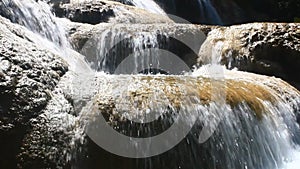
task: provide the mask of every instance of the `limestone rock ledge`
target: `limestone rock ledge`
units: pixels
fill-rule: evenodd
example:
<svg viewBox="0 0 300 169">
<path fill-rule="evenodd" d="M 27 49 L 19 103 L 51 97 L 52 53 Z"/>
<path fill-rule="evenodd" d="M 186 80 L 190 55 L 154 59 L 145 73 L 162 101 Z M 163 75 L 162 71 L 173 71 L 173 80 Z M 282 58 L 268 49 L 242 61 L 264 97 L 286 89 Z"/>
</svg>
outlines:
<svg viewBox="0 0 300 169">
<path fill-rule="evenodd" d="M 300 24 L 296 23 L 248 23 L 250 24 L 237 25 L 226 27 L 220 27 L 210 32 L 208 36 L 207 41 L 203 44 L 198 61 L 201 64 L 210 63 L 213 59 L 224 64 L 229 68 L 233 68 L 235 67 L 241 70 L 267 75 L 280 77 L 294 84 L 294 83 L 299 84 L 299 74 L 300 70 L 299 66 L 300 62 Z M 215 54 L 211 53 L 215 50 Z"/>
</svg>

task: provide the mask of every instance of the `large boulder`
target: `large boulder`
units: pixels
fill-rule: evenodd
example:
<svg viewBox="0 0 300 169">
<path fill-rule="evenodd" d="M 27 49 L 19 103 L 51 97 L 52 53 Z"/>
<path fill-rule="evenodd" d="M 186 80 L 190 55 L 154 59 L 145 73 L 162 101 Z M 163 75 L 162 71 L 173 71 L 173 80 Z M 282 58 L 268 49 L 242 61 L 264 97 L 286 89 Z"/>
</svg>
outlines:
<svg viewBox="0 0 300 169">
<path fill-rule="evenodd" d="M 237 68 L 241 70 L 268 75 L 280 77 L 288 81 L 289 82 L 299 84 L 299 77 L 298 73 L 300 70 L 299 66 L 300 62 L 300 31 L 299 33 L 300 24 L 294 23 L 253 23 L 249 24 L 239 25 L 227 27 L 222 27 L 215 29 L 209 33 L 207 40 L 202 46 L 198 62 L 201 64 L 211 63 L 214 59 L 215 62 L 220 62 L 230 68 Z"/>
</svg>

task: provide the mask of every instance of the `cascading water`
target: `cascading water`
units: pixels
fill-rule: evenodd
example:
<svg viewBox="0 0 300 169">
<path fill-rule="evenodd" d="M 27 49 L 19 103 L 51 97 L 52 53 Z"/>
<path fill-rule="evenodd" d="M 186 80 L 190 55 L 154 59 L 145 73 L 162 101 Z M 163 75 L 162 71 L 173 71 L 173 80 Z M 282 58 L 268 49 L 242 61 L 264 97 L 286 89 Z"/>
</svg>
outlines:
<svg viewBox="0 0 300 169">
<path fill-rule="evenodd" d="M 207 20 L 213 23 L 214 24 L 221 25 L 222 23 L 222 21 L 218 13 L 215 8 L 212 4 L 210 0 L 198 0 L 199 5 L 200 9 L 200 17 L 201 17 L 205 20 Z"/>
<path fill-rule="evenodd" d="M 38 44 L 44 44 L 44 47 L 54 53 L 56 53 L 69 63 L 71 69 L 85 69 L 87 72 L 89 69 L 88 65 L 84 62 L 82 56 L 75 52 L 71 50 L 71 46 L 66 36 L 66 33 L 63 27 L 57 22 L 55 17 L 51 11 L 51 7 L 47 3 L 42 1 L 28 0 L 21 0 L 23 1 L 15 0 L 3 0 L 0 4 L 3 9 L 0 14 L 8 18 L 12 21 L 26 27 L 29 30 L 36 34 L 31 40 Z"/>
<path fill-rule="evenodd" d="M 181 130 L 160 141 L 165 145 L 171 145 L 181 139 L 182 134 L 182 123 L 188 126 L 193 126 L 189 134 L 176 148 L 176 153 L 168 152 L 162 159 L 173 159 L 166 165 L 157 158 L 149 159 L 148 168 L 164 167 L 169 168 L 179 167 L 186 168 L 229 168 L 238 169 L 242 168 L 261 169 L 287 169 L 299 162 L 297 157 L 299 153 L 297 149 L 299 142 L 299 128 L 293 110 L 299 110 L 299 100 L 294 103 L 287 103 L 279 91 L 283 84 L 271 81 L 262 83 L 261 81 L 264 77 L 232 71 L 225 70 L 224 84 L 221 80 L 219 86 L 226 91 L 226 102 L 220 105 L 219 100 L 210 100 L 211 85 L 215 81 L 210 79 L 212 74 L 206 71 L 210 68 L 201 68 L 191 75 L 180 76 L 170 75 L 166 76 L 158 75 L 138 75 L 134 76 L 126 75 L 108 75 L 96 78 L 102 89 L 97 88 L 96 96 L 82 111 L 81 118 L 88 121 L 88 135 L 97 143 L 101 144 L 102 139 L 114 140 L 113 144 L 116 150 L 127 153 L 121 154 L 103 145 L 106 150 L 121 155 L 132 157 L 140 153 L 144 155 L 149 151 L 145 148 L 160 143 L 154 138 L 142 150 L 137 141 L 127 142 L 119 135 L 116 140 L 111 134 L 103 135 L 98 129 L 105 129 L 105 123 L 99 120 L 100 116 L 105 116 L 114 129 L 126 136 L 141 138 L 156 136 L 161 132 L 169 129 L 172 130 L 172 126 L 177 124 L 181 126 Z M 218 126 L 211 138 L 203 142 L 200 137 L 205 125 L 211 128 Z M 175 120 L 179 115 L 181 120 Z M 147 123 L 139 124 L 147 121 L 151 123 Z M 183 165 L 179 161 L 184 161 Z"/>
<path fill-rule="evenodd" d="M 157 38 L 157 34 L 148 32 L 140 32 L 130 35 L 121 29 L 125 27 L 113 26 L 111 28 L 106 30 L 99 35 L 94 38 L 89 40 L 84 46 L 81 51 L 84 55 L 88 56 L 87 59 L 93 69 L 98 71 L 102 71 L 110 73 L 116 73 L 117 69 L 124 69 L 120 66 L 121 62 L 127 61 L 134 61 L 126 66 L 132 68 L 130 74 L 137 74 L 141 71 L 146 70 L 150 65 L 155 68 L 159 67 L 158 49 L 159 45 Z"/>
<path fill-rule="evenodd" d="M 82 119 L 87 119 L 87 124 L 95 120 L 90 126 L 103 129 L 102 125 L 95 127 L 94 124 L 104 124 L 97 120 L 101 114 L 107 114 L 116 130 L 125 135 L 135 137 L 142 137 L 154 135 L 169 127 L 172 120 L 163 120 L 153 124 L 142 126 L 136 123 L 148 121 L 154 119 L 169 117 L 174 115 L 163 115 L 171 112 L 184 116 L 184 123 L 192 125 L 191 119 L 199 119 L 191 131 L 192 135 L 186 138 L 188 145 L 178 147 L 180 153 L 171 156 L 178 161 L 184 159 L 190 163 L 187 168 L 229 168 L 238 169 L 242 168 L 255 169 L 285 169 L 292 168 L 293 163 L 297 163 L 298 145 L 300 140 L 299 129 L 293 109 L 299 110 L 299 100 L 295 100 L 295 104 L 284 101 L 271 84 L 260 83 L 263 79 L 255 80 L 256 76 L 246 75 L 239 76 L 239 72 L 223 70 L 230 75 L 223 78 L 237 81 L 231 85 L 222 83 L 221 87 L 225 88 L 229 99 L 239 99 L 222 105 L 215 105 L 213 101 L 206 106 L 200 96 L 194 96 L 198 89 L 189 89 L 198 86 L 203 86 L 194 80 L 200 77 L 214 78 L 209 64 L 196 70 L 191 75 L 179 76 L 170 75 L 166 76 L 158 75 L 137 75 L 133 76 L 129 75 L 118 76 L 114 75 L 107 75 L 103 77 L 96 77 L 101 85 L 101 89 L 96 88 L 95 92 L 97 96 L 89 105 L 82 110 Z M 131 66 L 137 68 L 142 63 L 151 64 L 149 59 L 158 53 L 149 53 L 147 46 L 158 50 L 159 43 L 156 33 L 143 32 L 133 33 L 125 28 L 114 26 L 115 27 L 103 32 L 93 45 L 86 44 L 87 48 L 82 51 L 87 54 L 91 50 L 90 46 L 98 46 L 95 63 L 91 63 L 97 71 L 106 71 L 112 73 L 110 69 L 115 70 L 112 63 L 120 63 L 119 58 L 125 57 L 133 51 L 135 60 Z M 199 141 L 201 127 L 206 125 L 219 126 L 214 135 L 205 143 Z M 212 64 L 220 64 L 221 43 L 211 50 Z M 278 95 L 272 99 L 262 96 L 257 86 L 262 86 L 267 91 L 266 95 Z M 93 135 L 93 131 L 89 135 L 96 143 L 99 135 Z M 185 97 L 178 97 L 184 94 L 177 94 L 178 90 L 190 94 Z M 141 147 L 134 142 L 132 149 L 138 151 Z M 116 145 L 122 145 L 122 139 L 117 139 L 121 142 L 114 141 Z M 150 159 L 151 166 L 156 166 L 155 160 Z M 243 84 L 248 82 L 254 83 L 255 86 Z M 168 86 L 170 91 L 166 91 L 163 86 Z M 97 104 L 102 105 L 97 113 Z M 179 111 L 174 102 L 180 105 Z M 170 138 L 177 140 L 177 135 Z M 209 151 L 203 155 L 202 151 Z M 129 154 L 130 150 L 123 151 Z M 173 143 L 166 140 L 167 144 Z M 250 76 L 247 80 L 244 76 Z M 127 93 L 135 93 L 131 96 Z M 149 117 L 156 113 L 155 117 Z M 130 72 L 136 74 L 141 72 Z M 215 124 L 220 121 L 219 125 Z M 236 92 L 234 89 L 236 84 Z"/>
<path fill-rule="evenodd" d="M 102 74 L 95 77 L 98 84 L 92 93 L 93 99 L 82 110 L 80 114 L 84 125 L 89 125 L 91 118 L 97 116 L 99 112 L 112 116 L 112 125 L 123 123 L 115 128 L 124 135 L 146 136 L 150 134 L 157 134 L 155 130 L 149 132 L 152 127 L 144 129 L 132 121 L 143 122 L 148 120 L 144 114 L 158 113 L 155 118 L 163 117 L 161 124 L 155 124 L 154 128 L 158 126 L 162 129 L 169 127 L 170 123 L 176 123 L 176 120 L 165 118 L 162 114 L 166 112 L 166 117 L 181 116 L 185 124 L 193 127 L 179 148 L 179 152 L 170 152 L 171 164 L 175 163 L 175 167 L 181 168 L 181 164 L 176 164 L 177 160 L 186 161 L 188 168 L 258 169 L 293 169 L 299 166 L 299 153 L 298 148 L 300 140 L 299 126 L 296 122 L 295 114 L 300 113 L 299 100 L 292 99 L 288 102 L 280 88 L 289 88 L 273 79 L 266 81 L 264 76 L 260 78 L 252 74 L 244 74 L 239 72 L 224 70 L 225 76 L 219 85 L 227 92 L 225 98 L 216 98 L 212 100 L 210 91 L 214 80 L 208 66 L 204 66 L 194 71 L 181 76 L 171 75 L 114 75 Z M 118 57 L 132 52 L 127 49 L 133 50 L 133 57 L 135 74 L 140 73 L 149 65 L 156 67 L 160 65 L 156 53 L 146 48 L 156 48 L 160 45 L 156 34 L 140 32 L 133 36 L 128 37 L 122 32 L 108 30 L 102 33 L 96 48 L 82 49 L 88 54 L 89 49 L 94 49 L 97 57 L 89 60 L 91 67 L 98 71 L 106 71 L 115 70 L 117 65 L 109 65 L 117 61 L 117 57 L 110 57 L 109 53 L 119 53 Z M 14 0 L 10 1 L 4 0 L 4 4 L 7 8 L 8 13 L 12 15 L 12 21 L 22 24 L 34 32 L 47 38 L 58 46 L 67 45 L 68 43 L 62 30 L 55 22 L 48 6 L 41 2 L 37 3 L 32 0 L 20 1 Z M 205 144 L 199 139 L 203 125 L 212 128 L 218 126 L 212 137 Z M 217 14 L 209 1 L 198 1 L 203 6 L 203 11 L 208 10 L 212 19 L 219 21 Z M 133 1 L 143 7 L 158 12 L 153 6 L 149 4 L 145 7 L 146 1 Z M 78 91 L 89 87 L 79 83 L 80 79 L 74 79 Z M 218 63 L 218 57 L 213 56 L 214 63 Z M 116 44 L 128 46 L 127 48 L 113 45 Z M 128 119 L 132 122 L 124 123 L 123 119 Z M 121 41 L 124 37 L 130 41 Z M 171 137 L 177 139 L 176 134 Z M 98 112 L 94 110 L 98 107 Z M 159 161 L 160 164 L 166 163 Z M 110 47 L 114 47 L 111 51 Z M 86 124 L 84 120 L 88 120 Z"/>
<path fill-rule="evenodd" d="M 6 13 L 3 15 L 8 15 L 12 22 L 14 22 L 24 26 L 30 30 L 42 36 L 56 44 L 56 46 L 69 47 L 69 43 L 67 39 L 64 31 L 61 26 L 56 23 L 54 15 L 51 12 L 50 6 L 46 3 L 42 1 L 37 2 L 33 0 L 2 0 L 3 5 L 2 6 L 5 10 Z"/>
<path fill-rule="evenodd" d="M 152 0 L 132 0 L 132 3 L 137 7 L 147 10 L 151 12 L 165 15 L 166 14 L 162 8 Z"/>
</svg>

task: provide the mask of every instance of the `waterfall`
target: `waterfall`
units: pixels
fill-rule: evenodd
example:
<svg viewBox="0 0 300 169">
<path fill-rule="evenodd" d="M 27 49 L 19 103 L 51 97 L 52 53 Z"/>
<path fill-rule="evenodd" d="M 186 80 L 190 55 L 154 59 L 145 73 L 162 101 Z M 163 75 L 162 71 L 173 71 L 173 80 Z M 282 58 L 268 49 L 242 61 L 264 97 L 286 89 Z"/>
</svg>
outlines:
<svg viewBox="0 0 300 169">
<path fill-rule="evenodd" d="M 19 24 L 24 26 L 33 32 L 37 33 L 43 37 L 51 41 L 57 45 L 57 46 L 68 47 L 69 43 L 66 37 L 66 35 L 62 27 L 55 21 L 55 17 L 52 13 L 49 5 L 43 1 L 27 0 L 3 0 L 2 2 L 6 12 L 6 15 L 9 15 L 11 21 Z"/>
<path fill-rule="evenodd" d="M 2 14 L 11 20 L 12 22 L 17 23 L 27 28 L 31 32 L 35 33 L 32 40 L 37 44 L 44 44 L 43 47 L 60 56 L 69 63 L 71 69 L 80 69 L 89 70 L 89 67 L 83 59 L 77 52 L 73 51 L 68 39 L 67 38 L 67 34 L 62 26 L 58 23 L 56 18 L 51 11 L 51 7 L 47 3 L 42 1 L 28 0 L 3 0 L 0 4 L 0 6 L 5 10 L 1 10 L 5 13 Z"/>
<path fill-rule="evenodd" d="M 223 69 L 215 72 L 209 69 L 219 63 L 219 45 L 214 49 L 211 63 L 189 72 L 190 65 L 179 67 L 180 60 L 161 60 L 162 53 L 159 53 L 163 41 L 167 47 L 170 43 L 168 34 L 163 31 L 159 32 L 143 31 L 142 27 L 134 25 L 137 29 L 130 25 L 120 25 L 129 32 L 124 31 L 117 25 L 104 25 L 107 29 L 94 39 L 90 39 L 82 49 L 88 63 L 93 69 L 92 77 L 81 78 L 80 74 L 91 71 L 87 68 L 78 70 L 74 69 L 78 75 L 72 80 L 74 92 L 84 92 L 85 98 L 78 94 L 74 103 L 89 100 L 78 113 L 79 125 L 94 140 L 102 139 L 106 141 L 102 148 L 106 149 L 112 148 L 111 152 L 128 157 L 135 158 L 137 154 L 143 157 L 149 158 L 154 155 L 158 155 L 172 148 L 178 150 L 167 152 L 171 160 L 166 162 L 157 160 L 159 164 L 168 163 L 181 169 L 180 164 L 175 163 L 181 160 L 187 163 L 187 168 L 210 169 L 220 168 L 231 169 L 294 169 L 299 167 L 299 160 L 300 128 L 296 121 L 295 114 L 299 114 L 300 108 L 299 93 L 279 79 L 231 70 Z M 70 47 L 63 28 L 57 23 L 47 4 L 41 1 L 29 0 L 2 0 L 7 14 L 12 21 L 20 24 L 35 33 L 36 37 L 42 37 L 38 43 L 52 44 L 56 48 L 51 50 L 58 52 Z M 221 19 L 209 0 L 199 0 L 202 15 L 221 24 Z M 132 0 L 136 6 L 156 13 L 165 14 L 161 8 L 152 0 Z M 158 71 L 166 63 L 184 72 L 177 73 Z M 170 129 L 174 129 L 168 133 L 170 137 L 158 140 L 160 132 Z M 69 53 L 64 53 L 64 58 L 72 67 L 74 57 L 68 58 Z M 147 154 L 156 143 L 159 144 L 152 155 Z M 149 135 L 153 137 L 141 143 L 137 138 L 143 138 Z M 108 133 L 98 131 L 110 125 Z M 74 137 L 85 138 L 83 133 L 78 132 Z M 59 143 L 58 141 L 48 140 L 50 146 Z M 113 138 L 113 131 L 118 131 L 118 139 Z M 129 64 L 125 63 L 127 55 L 131 59 Z M 100 121 L 103 114 L 107 117 L 106 121 Z M 124 140 L 130 140 L 129 144 L 124 146 Z M 226 91 L 226 95 L 215 91 Z M 212 136 L 203 139 L 201 135 Z M 173 148 L 177 143 L 182 143 L 177 147 Z M 96 73 L 101 70 L 107 73 Z M 57 159 L 61 160 L 60 157 L 50 157 Z M 111 147 L 111 143 L 118 143 Z M 152 168 L 151 164 L 145 168 Z M 165 168 L 158 165 L 156 168 Z M 119 68 L 123 63 L 125 67 Z M 186 134 L 184 129 L 189 129 Z M 207 129 L 204 134 L 202 129 Z M 296 97 L 286 98 L 290 96 Z M 154 123 L 150 122 L 154 119 Z"/>
<path fill-rule="evenodd" d="M 159 14 L 166 15 L 166 14 L 162 8 L 155 2 L 153 1 L 155 0 L 132 0 L 133 5 L 139 8 L 141 8 L 151 12 Z"/>
<path fill-rule="evenodd" d="M 142 31 L 130 34 L 124 30 L 124 25 L 117 25 L 110 28 L 104 31 L 98 36 L 94 38 L 89 40 L 84 46 L 80 52 L 87 56 L 87 60 L 90 64 L 93 69 L 97 71 L 103 71 L 109 73 L 116 73 L 115 71 L 126 74 L 127 71 L 124 69 L 132 68 L 129 74 L 137 74 L 142 71 L 147 71 L 150 65 L 153 67 L 158 68 L 159 66 L 159 56 L 158 51 L 159 43 L 157 39 L 157 34 L 154 32 L 144 32 Z M 122 68 L 122 64 L 126 64 L 127 66 Z M 128 64 L 125 63 L 127 58 Z"/>
<path fill-rule="evenodd" d="M 212 6 L 211 0 L 198 0 L 199 5 L 200 9 L 200 17 L 206 19 L 204 20 L 210 21 L 214 24 L 222 25 L 222 21 L 218 13 L 213 5 Z"/>
</svg>

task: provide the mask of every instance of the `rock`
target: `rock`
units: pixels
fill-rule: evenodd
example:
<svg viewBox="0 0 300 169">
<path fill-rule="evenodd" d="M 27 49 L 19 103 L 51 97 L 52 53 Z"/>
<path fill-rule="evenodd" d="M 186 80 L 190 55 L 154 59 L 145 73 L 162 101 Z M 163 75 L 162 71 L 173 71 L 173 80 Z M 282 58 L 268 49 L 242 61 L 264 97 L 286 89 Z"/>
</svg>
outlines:
<svg viewBox="0 0 300 169">
<path fill-rule="evenodd" d="M 19 26 L 9 23 L 9 21 L 1 17 L 1 69 L 1 98 L 3 99 L 1 102 L 1 110 L 2 112 L 1 121 L 8 126 L 14 125 L 16 123 L 25 123 L 32 117 L 37 116 L 40 110 L 46 105 L 47 101 L 51 98 L 50 93 L 55 87 L 61 76 L 63 76 L 68 69 L 67 64 L 54 54 L 47 50 L 42 48 L 38 48 L 37 45 L 27 40 L 28 36 L 23 33 L 27 31 L 20 32 Z"/>
<path fill-rule="evenodd" d="M 166 97 L 170 106 L 176 108 L 188 104 L 183 101 L 189 97 L 196 97 L 200 104 L 205 105 L 214 101 L 212 97 L 214 85 L 219 86 L 224 89 L 223 90 L 226 103 L 233 107 L 243 102 L 250 106 L 258 116 L 262 116 L 261 112 L 265 112 L 264 106 L 260 102 L 261 100 L 268 101 L 275 104 L 282 99 L 286 102 L 292 105 L 296 106 L 298 105 L 291 100 L 300 101 L 300 92 L 280 79 L 243 72 L 224 70 L 224 79 L 220 80 L 211 79 L 210 75 L 188 76 L 183 77 L 179 76 L 132 76 L 128 75 L 120 76 L 112 76 L 109 78 L 95 76 L 100 86 L 107 86 L 100 89 L 94 88 L 97 92 L 96 101 L 100 109 L 107 113 L 109 113 L 116 117 L 123 114 L 120 112 L 128 112 L 123 115 L 125 116 L 136 113 L 135 109 L 140 109 L 142 113 L 151 103 L 151 98 L 156 97 Z M 158 96 L 159 94 L 154 91 L 159 89 L 164 96 Z M 120 95 L 114 95 L 113 91 L 119 91 Z M 164 100 L 155 100 L 158 102 L 164 102 Z M 126 88 L 121 84 L 126 83 Z M 116 105 L 120 102 L 123 106 Z M 107 92 L 102 92 L 103 89 Z M 140 87 L 134 87 L 135 85 Z M 126 100 L 123 99 L 125 96 Z"/>
<path fill-rule="evenodd" d="M 47 106 L 43 109 L 42 114 L 35 118 L 30 121 L 31 130 L 27 133 L 22 141 L 22 145 L 19 152 L 17 156 L 18 162 L 18 168 L 26 169 L 35 168 L 70 168 L 75 159 L 77 151 L 80 152 L 81 138 L 76 138 L 82 135 L 80 128 L 78 125 L 78 118 L 74 115 L 74 111 L 72 103 L 68 100 L 66 96 L 60 87 L 66 79 L 65 75 L 62 80 L 52 93 L 53 93 L 52 99 L 48 102 Z"/>
<path fill-rule="evenodd" d="M 135 25 L 127 24 L 114 24 L 104 23 L 95 25 L 75 23 L 64 19 L 59 20 L 65 27 L 67 32 L 69 32 L 70 40 L 73 44 L 76 50 L 80 51 L 86 42 L 93 37 L 111 30 L 119 31 L 125 33 L 132 34 L 137 31 L 153 33 L 157 32 L 157 34 L 164 34 L 168 35 L 168 34 L 180 37 L 181 36 L 189 36 L 183 34 L 193 34 L 196 32 L 202 32 L 206 35 L 213 29 L 217 28 L 217 26 L 202 25 L 182 24 L 133 24 Z"/>
<path fill-rule="evenodd" d="M 61 78 L 68 70 L 67 64 L 57 55 L 31 41 L 33 37 L 27 30 L 20 26 L 12 23 L 8 20 L 0 16 L 0 115 L 0 144 L 3 151 L 7 150 L 5 154 L 1 153 L 1 159 L 0 168 L 16 168 L 15 156 L 18 151 L 24 135 L 28 129 L 28 122 L 42 113 L 42 111 L 46 106 L 51 97 L 51 92 L 55 87 Z"/>
<path fill-rule="evenodd" d="M 200 52 L 199 63 L 202 64 L 209 63 L 213 60 L 225 64 L 228 68 L 232 68 L 236 67 L 240 70 L 280 77 L 292 83 L 299 83 L 298 73 L 300 70 L 299 66 L 300 62 L 300 35 L 298 29 L 300 28 L 300 24 L 294 23 L 285 24 L 283 23 L 250 23 L 252 24 L 247 24 L 228 27 L 221 27 L 211 31 L 205 43 L 204 43 Z M 217 51 L 213 53 L 212 51 Z"/>
<path fill-rule="evenodd" d="M 120 3 L 111 1 L 103 0 L 98 0 L 96 1 L 79 3 L 61 4 L 54 6 L 53 9 L 58 17 L 65 17 L 69 19 L 74 22 L 87 23 L 92 24 L 96 24 L 104 22 L 123 23 L 171 23 L 172 21 L 166 16 L 150 13 L 146 11 L 132 6 L 124 5 Z"/>
</svg>

